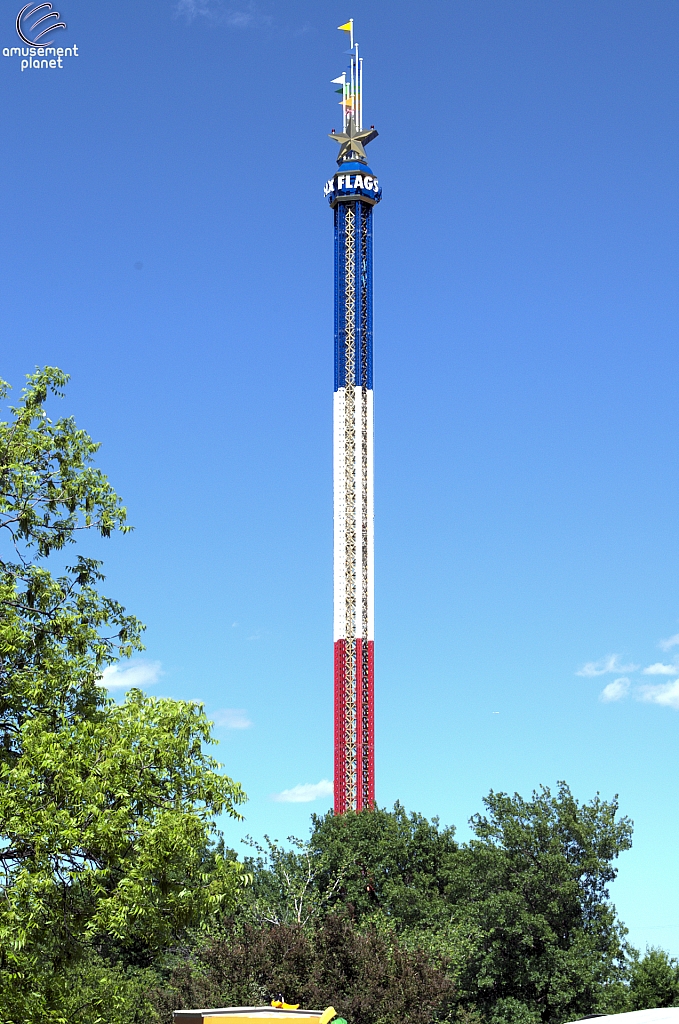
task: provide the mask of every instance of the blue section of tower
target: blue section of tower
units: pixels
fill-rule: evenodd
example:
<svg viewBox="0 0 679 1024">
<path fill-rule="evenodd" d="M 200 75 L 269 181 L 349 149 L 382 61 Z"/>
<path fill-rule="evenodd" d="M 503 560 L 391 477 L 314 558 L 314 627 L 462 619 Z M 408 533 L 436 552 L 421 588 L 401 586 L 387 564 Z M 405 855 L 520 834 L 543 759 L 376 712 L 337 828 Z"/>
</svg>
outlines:
<svg viewBox="0 0 679 1024">
<path fill-rule="evenodd" d="M 346 386 L 346 332 L 347 318 L 346 243 L 347 213 L 350 209 L 354 216 L 355 259 L 354 264 L 354 305 L 355 361 L 354 380 L 347 383 L 372 389 L 373 383 L 372 292 L 373 264 L 372 203 L 355 200 L 350 202 L 340 201 L 334 206 L 335 228 L 335 270 L 334 281 L 335 303 L 335 391 Z"/>
</svg>

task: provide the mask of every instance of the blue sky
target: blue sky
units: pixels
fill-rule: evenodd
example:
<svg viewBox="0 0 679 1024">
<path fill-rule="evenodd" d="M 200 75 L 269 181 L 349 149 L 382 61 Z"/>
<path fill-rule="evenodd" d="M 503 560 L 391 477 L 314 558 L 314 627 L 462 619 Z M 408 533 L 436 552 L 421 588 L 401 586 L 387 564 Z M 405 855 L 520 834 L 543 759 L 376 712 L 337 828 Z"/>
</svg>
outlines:
<svg viewBox="0 0 679 1024">
<path fill-rule="evenodd" d="M 111 683 L 141 682 L 152 693 L 203 700 L 216 721 L 220 759 L 250 794 L 243 826 L 227 825 L 226 836 L 307 834 L 309 812 L 329 807 L 327 795 L 306 803 L 272 798 L 276 793 L 312 797 L 332 774 L 332 217 L 321 192 L 337 154 L 326 134 L 341 123 L 331 80 L 343 71 L 346 42 L 334 27 L 353 16 L 365 60 L 365 116 L 380 132 L 369 153 L 385 195 L 375 215 L 376 604 L 376 779 L 379 804 L 402 803 L 468 832 L 465 823 L 490 789 L 522 792 L 565 778 L 580 799 L 619 793 L 621 809 L 635 820 L 634 849 L 622 858 L 613 896 L 633 942 L 659 944 L 679 955 L 679 892 L 676 882 L 679 674 L 678 274 L 679 6 L 666 0 L 423 0 L 342 4 L 327 0 L 119 0 L 115 6 L 63 0 L 63 44 L 79 47 L 62 69 L 21 71 L 17 57 L 2 57 L 1 375 L 17 387 L 35 364 L 57 364 L 73 376 L 63 408 L 102 442 L 100 463 L 128 504 L 134 535 L 87 547 L 106 560 L 107 590 L 147 623 L 147 651 L 129 675 L 108 676 Z M 15 45 L 15 6 L 1 0 L 0 47 Z"/>
</svg>

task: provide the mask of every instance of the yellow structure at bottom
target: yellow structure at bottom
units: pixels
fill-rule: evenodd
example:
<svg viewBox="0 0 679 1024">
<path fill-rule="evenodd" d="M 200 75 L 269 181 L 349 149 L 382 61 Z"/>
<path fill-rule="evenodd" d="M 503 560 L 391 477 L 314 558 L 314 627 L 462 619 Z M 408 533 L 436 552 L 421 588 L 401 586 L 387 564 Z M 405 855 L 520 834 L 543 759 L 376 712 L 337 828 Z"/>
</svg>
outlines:
<svg viewBox="0 0 679 1024">
<path fill-rule="evenodd" d="M 202 1019 L 208 1024 L 242 1024 L 253 1024 L 253 1020 L 262 1021 L 262 1024 L 274 1024 L 274 1022 L 278 1022 L 279 1018 L 273 1017 L 269 1018 L 263 1017 L 255 1017 L 246 1015 L 238 1016 L 234 1015 L 222 1014 L 219 1010 L 213 1011 L 202 1011 Z M 317 1016 L 295 1016 L 294 1020 L 296 1024 L 319 1024 L 320 1018 Z M 179 1020 L 186 1020 L 186 1018 L 179 1018 Z"/>
<path fill-rule="evenodd" d="M 256 1007 L 228 1007 L 209 1009 L 175 1010 L 173 1016 L 174 1024 L 328 1024 L 338 1015 L 332 1006 L 324 1010 L 306 1010 L 276 1001 L 279 1005 Z"/>
</svg>

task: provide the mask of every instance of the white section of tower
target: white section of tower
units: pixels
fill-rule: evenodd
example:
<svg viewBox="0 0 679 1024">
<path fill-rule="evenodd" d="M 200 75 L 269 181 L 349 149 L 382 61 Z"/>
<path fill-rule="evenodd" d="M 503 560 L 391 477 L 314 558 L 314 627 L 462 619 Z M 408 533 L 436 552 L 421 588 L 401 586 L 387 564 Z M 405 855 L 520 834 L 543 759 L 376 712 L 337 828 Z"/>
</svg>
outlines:
<svg viewBox="0 0 679 1024">
<path fill-rule="evenodd" d="M 344 639 L 351 642 L 358 638 L 374 641 L 374 565 L 373 394 L 372 389 L 350 385 L 334 392 L 333 428 L 334 508 L 334 641 Z"/>
<path fill-rule="evenodd" d="M 333 401 L 333 480 L 334 502 L 334 617 L 333 640 L 345 639 L 346 633 L 345 570 L 346 558 L 345 548 L 346 542 L 346 505 L 344 481 L 345 463 L 344 420 L 345 416 L 345 388 L 341 388 L 334 392 Z"/>
</svg>

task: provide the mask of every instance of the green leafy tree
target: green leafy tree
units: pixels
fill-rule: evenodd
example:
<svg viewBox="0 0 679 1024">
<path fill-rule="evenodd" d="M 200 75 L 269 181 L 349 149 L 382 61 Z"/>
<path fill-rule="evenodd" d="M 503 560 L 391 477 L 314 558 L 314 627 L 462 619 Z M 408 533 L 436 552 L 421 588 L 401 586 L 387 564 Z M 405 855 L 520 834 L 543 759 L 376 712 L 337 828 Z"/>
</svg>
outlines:
<svg viewBox="0 0 679 1024">
<path fill-rule="evenodd" d="M 281 993 L 295 1002 L 323 994 L 333 1003 L 332 989 L 317 986 L 318 977 L 328 977 L 343 996 L 342 1011 L 373 1024 L 387 1011 L 373 988 L 368 999 L 363 981 L 343 957 L 344 927 L 370 963 L 381 963 L 379 949 L 411 955 L 430 972 L 423 999 L 430 1019 L 456 1020 L 463 1024 L 556 1024 L 598 1011 L 620 1011 L 645 1000 L 671 999 L 674 964 L 655 956 L 630 967 L 630 951 L 608 894 L 618 855 L 631 846 L 632 822 L 618 814 L 617 800 L 579 803 L 563 782 L 554 793 L 544 787 L 530 799 L 493 792 L 485 799 L 485 812 L 471 818 L 472 840 L 458 844 L 452 830 L 401 807 L 312 818 L 311 840 L 285 849 L 274 842 L 249 864 L 256 878 L 232 930 L 227 928 L 178 966 L 158 1006 L 222 1003 L 256 1000 Z M 337 975 L 320 965 L 332 956 L 330 935 L 337 941 Z M 449 986 L 438 988 L 433 978 L 446 977 Z M 377 944 L 374 950 L 360 936 Z"/>
<path fill-rule="evenodd" d="M 625 979 L 627 949 L 624 931 L 609 900 L 608 885 L 616 877 L 615 858 L 631 846 L 631 821 L 618 817 L 617 800 L 579 804 L 563 782 L 554 795 L 544 787 L 529 800 L 492 791 L 485 801 L 486 813 L 470 819 L 474 837 L 470 843 L 457 844 L 452 829 L 441 829 L 436 819 L 429 821 L 396 805 L 393 812 L 382 810 L 314 819 L 309 850 L 327 868 L 318 874 L 318 884 L 326 890 L 342 871 L 343 879 L 332 905 L 344 908 L 357 922 L 395 929 L 404 943 L 427 951 L 434 961 L 444 963 L 455 983 L 458 1009 L 494 1022 L 564 1021 L 600 1008 L 606 990 Z"/>
<path fill-rule="evenodd" d="M 440 828 L 438 819 L 428 820 L 420 814 L 407 812 L 398 802 L 392 811 L 376 808 L 370 811 L 336 816 L 330 812 L 324 816 L 313 816 L 309 849 L 312 860 L 318 866 L 315 879 L 323 898 L 333 907 L 341 907 L 357 921 L 378 918 L 389 921 L 398 932 L 410 929 L 427 931 L 436 926 L 443 927 L 451 918 L 450 895 L 456 876 L 459 850 L 453 827 Z"/>
<path fill-rule="evenodd" d="M 609 900 L 608 884 L 617 876 L 613 861 L 631 846 L 632 822 L 618 816 L 617 798 L 608 803 L 598 798 L 580 805 L 563 782 L 554 795 L 545 786 L 529 800 L 493 791 L 485 800 L 486 814 L 475 814 L 470 822 L 476 838 L 460 850 L 458 881 L 454 898 L 458 919 L 468 932 L 470 950 L 458 979 L 460 999 L 476 1005 L 490 1021 L 562 1021 L 596 1010 L 604 988 L 620 979 L 625 967 L 625 932 Z"/>
<path fill-rule="evenodd" d="M 0 423 L 0 717 L 0 758 L 9 766 L 21 756 L 23 723 L 35 713 L 49 715 L 55 723 L 61 716 L 71 719 L 96 711 L 102 702 L 98 679 L 104 666 L 141 649 L 142 624 L 117 602 L 99 594 L 96 588 L 102 578 L 99 561 L 79 555 L 56 576 L 46 566 L 47 557 L 60 552 L 84 531 L 94 531 L 107 538 L 116 530 L 127 533 L 126 511 L 102 472 L 90 463 L 99 446 L 68 417 L 52 423 L 43 406 L 50 392 L 60 396 L 68 377 L 57 369 L 47 368 L 30 376 L 20 404 L 11 410 L 11 420 Z M 5 399 L 9 386 L 0 381 L 0 397 Z"/>
<path fill-rule="evenodd" d="M 98 445 L 68 417 L 52 423 L 43 407 L 50 393 L 60 395 L 68 378 L 60 370 L 47 368 L 30 376 L 21 402 L 0 426 L 0 1003 L 0 1019 L 13 1022 L 60 1020 L 61 979 L 87 950 L 128 949 L 143 960 L 232 901 L 243 876 L 238 864 L 215 849 L 215 815 L 238 816 L 237 807 L 245 798 L 240 785 L 219 772 L 220 765 L 204 751 L 211 739 L 210 726 L 199 704 L 150 699 L 133 690 L 120 706 L 110 701 L 100 683 L 104 667 L 141 649 L 142 625 L 117 602 L 99 594 L 101 563 L 79 554 L 68 564 L 63 551 L 84 530 L 108 537 L 114 530 L 127 531 L 125 510 L 103 473 L 91 464 Z M 59 564 L 56 576 L 47 566 L 48 558 Z"/>
<path fill-rule="evenodd" d="M 643 958 L 636 953 L 632 958 L 627 999 L 624 1009 L 633 1010 L 679 1006 L 679 962 L 665 951 L 659 948 L 653 947 L 647 949 Z"/>
<path fill-rule="evenodd" d="M 244 865 L 253 879 L 241 907 L 242 914 L 259 925 L 294 925 L 307 926 L 328 910 L 341 886 L 344 872 L 340 869 L 329 885 L 319 886 L 319 875 L 327 873 L 328 867 L 324 856 L 314 856 L 309 844 L 292 836 L 288 837 L 289 849 L 265 835 L 265 847 L 248 837 L 244 841 L 257 852 L 257 856 L 245 859 Z"/>
<path fill-rule="evenodd" d="M 58 1010 L 51 1010 L 40 1017 L 47 1021 L 63 1020 L 67 1024 L 158 1024 L 158 1015 L 152 996 L 158 981 L 157 971 L 152 968 L 141 969 L 113 961 L 108 957 L 103 957 L 92 947 L 84 957 L 65 965 L 53 982 L 52 1003 L 58 998 Z"/>
<path fill-rule="evenodd" d="M 429 1024 L 447 1009 L 452 986 L 445 973 L 418 950 L 405 949 L 393 933 L 382 934 L 370 926 L 362 932 L 344 916 L 336 914 L 317 919 L 310 928 L 284 924 L 276 926 L 231 925 L 209 939 L 174 969 L 166 983 L 151 996 L 163 1024 L 171 1024 L 173 1008 L 183 1007 L 261 1004 L 283 995 L 286 1001 L 320 1009 L 332 1004 L 351 1024 L 386 1024 L 395 1021 Z"/>
</svg>

